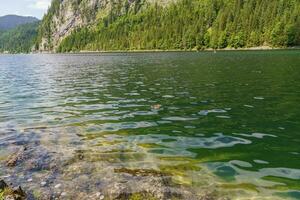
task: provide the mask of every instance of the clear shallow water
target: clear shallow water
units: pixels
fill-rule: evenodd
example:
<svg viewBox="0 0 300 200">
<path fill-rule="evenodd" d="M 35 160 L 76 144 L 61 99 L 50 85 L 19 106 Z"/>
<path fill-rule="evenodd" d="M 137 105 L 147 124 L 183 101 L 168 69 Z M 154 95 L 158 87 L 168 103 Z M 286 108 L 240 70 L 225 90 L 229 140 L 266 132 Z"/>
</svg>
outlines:
<svg viewBox="0 0 300 200">
<path fill-rule="evenodd" d="M 264 199 L 300 199 L 300 51 L 236 51 L 236 52 L 200 53 L 150 53 L 86 55 L 0 55 L 0 62 L 0 172 L 0 176 L 16 184 L 21 184 L 36 197 L 48 195 L 63 199 L 88 198 L 93 199 L 92 195 L 99 192 L 109 199 L 121 190 L 133 192 L 142 192 L 146 186 L 160 181 L 152 179 L 155 174 L 171 177 L 171 183 L 162 186 L 176 190 L 176 194 L 182 191 L 201 194 L 205 191 L 215 191 L 220 196 L 227 196 L 233 199 L 251 198 Z M 28 147 L 25 156 L 18 162 L 16 167 L 6 167 L 4 163 L 9 156 L 18 150 L 22 146 Z M 138 172 L 151 174 L 136 178 L 134 173 L 139 170 L 147 170 Z"/>
</svg>

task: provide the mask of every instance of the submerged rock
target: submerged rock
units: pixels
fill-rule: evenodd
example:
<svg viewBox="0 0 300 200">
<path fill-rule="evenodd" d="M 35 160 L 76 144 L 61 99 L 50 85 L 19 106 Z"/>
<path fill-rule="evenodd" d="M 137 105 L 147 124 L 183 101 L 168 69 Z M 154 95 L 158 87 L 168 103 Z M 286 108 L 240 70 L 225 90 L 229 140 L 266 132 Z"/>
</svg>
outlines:
<svg viewBox="0 0 300 200">
<path fill-rule="evenodd" d="M 129 174 L 131 176 L 125 184 L 115 184 L 115 191 L 114 191 L 116 195 L 115 199 L 130 199 L 131 196 L 137 194 L 145 199 L 147 197 L 152 197 L 156 199 L 166 199 L 172 196 L 170 189 L 171 183 L 171 177 L 164 173 L 151 169 L 135 169 L 121 168 L 119 169 L 115 169 L 114 172 L 117 173 Z"/>
<path fill-rule="evenodd" d="M 25 147 L 26 146 L 22 147 L 16 152 L 9 157 L 6 161 L 6 166 L 11 167 L 12 167 L 16 166 L 18 161 L 22 160 L 23 157 L 25 152 L 28 149 Z"/>
<path fill-rule="evenodd" d="M 179 185 L 176 185 L 172 180 L 172 175 L 151 169 L 135 169 L 121 168 L 113 170 L 116 173 L 127 174 L 124 179 L 124 182 L 121 182 L 113 184 L 110 190 L 110 199 L 153 199 L 157 200 L 172 199 L 186 199 L 193 200 L 199 199 L 196 194 Z"/>
<path fill-rule="evenodd" d="M 121 168 L 117 168 L 119 169 L 114 169 L 114 172 L 117 173 L 125 173 L 135 176 L 164 176 L 168 174 L 164 173 L 154 170 L 150 169 L 135 169 Z"/>
<path fill-rule="evenodd" d="M 158 110 L 163 106 L 159 104 L 154 104 L 156 105 L 152 105 L 151 108 L 151 109 L 156 110 Z"/>
<path fill-rule="evenodd" d="M 3 190 L 9 186 L 6 184 L 4 180 L 0 180 L 0 190 Z"/>
<path fill-rule="evenodd" d="M 154 167 L 144 168 L 125 168 L 131 166 L 123 165 L 119 165 L 123 158 L 125 152 L 120 152 L 117 156 L 113 157 L 109 154 L 99 154 L 102 156 L 95 156 L 95 152 L 83 150 L 75 150 L 73 155 L 66 156 L 62 153 L 58 153 L 55 149 L 42 145 L 32 133 L 31 135 L 32 140 L 28 139 L 19 146 L 12 146 L 12 148 L 18 150 L 8 158 L 3 167 L 3 173 L 11 174 L 10 177 L 5 178 L 7 181 L 22 184 L 27 191 L 27 195 L 23 192 L 22 188 L 11 189 L 4 181 L 0 181 L 0 192 L 7 188 L 5 200 L 42 199 L 40 200 L 61 199 L 96 199 L 100 200 L 107 199 L 133 199 L 137 200 L 142 199 L 160 200 L 171 199 L 194 200 L 207 200 L 220 199 L 211 194 L 207 194 L 203 193 L 199 196 L 199 191 L 177 183 L 173 179 L 173 172 Z M 181 170 L 182 166 L 177 166 L 175 170 Z"/>
</svg>

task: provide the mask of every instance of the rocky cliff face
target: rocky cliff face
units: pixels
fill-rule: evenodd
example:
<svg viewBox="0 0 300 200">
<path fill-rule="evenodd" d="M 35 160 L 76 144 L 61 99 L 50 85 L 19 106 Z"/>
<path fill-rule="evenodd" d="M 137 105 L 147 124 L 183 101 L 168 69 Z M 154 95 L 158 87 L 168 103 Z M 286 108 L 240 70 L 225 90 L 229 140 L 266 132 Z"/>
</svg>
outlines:
<svg viewBox="0 0 300 200">
<path fill-rule="evenodd" d="M 125 14 L 128 12 L 138 12 L 147 6 L 147 5 L 157 3 L 161 5 L 167 5 L 171 0 L 53 0 L 52 4 L 44 18 L 41 24 L 39 32 L 38 43 L 36 47 L 38 51 L 55 51 L 62 40 L 70 34 L 70 33 L 78 28 L 88 26 L 92 28 L 94 25 L 98 23 L 113 12 L 115 16 L 120 16 Z"/>
<path fill-rule="evenodd" d="M 49 51 L 54 50 L 62 39 L 68 35 L 75 29 L 82 26 L 85 26 L 93 22 L 93 18 L 94 19 L 99 8 L 104 7 L 108 0 L 58 0 L 60 1 L 54 0 L 51 6 L 43 20 L 40 30 L 39 34 L 40 38 L 38 50 L 43 51 Z"/>
</svg>

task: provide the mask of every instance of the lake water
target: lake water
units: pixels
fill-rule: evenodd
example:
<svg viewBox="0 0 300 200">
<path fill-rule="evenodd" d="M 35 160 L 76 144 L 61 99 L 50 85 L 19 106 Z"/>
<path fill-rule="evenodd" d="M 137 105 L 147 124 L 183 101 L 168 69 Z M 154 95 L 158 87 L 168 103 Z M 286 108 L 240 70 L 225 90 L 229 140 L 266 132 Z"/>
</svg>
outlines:
<svg viewBox="0 0 300 200">
<path fill-rule="evenodd" d="M 215 198 L 244 199 L 300 199 L 300 50 L 286 51 L 251 51 L 184 53 L 132 53 L 49 55 L 0 55 L 0 177 L 16 185 L 21 185 L 29 194 L 29 198 L 90 199 L 120 199 L 149 198 L 198 199 L 205 194 Z M 14 166 L 7 166 L 6 161 L 24 147 L 26 148 Z"/>
</svg>

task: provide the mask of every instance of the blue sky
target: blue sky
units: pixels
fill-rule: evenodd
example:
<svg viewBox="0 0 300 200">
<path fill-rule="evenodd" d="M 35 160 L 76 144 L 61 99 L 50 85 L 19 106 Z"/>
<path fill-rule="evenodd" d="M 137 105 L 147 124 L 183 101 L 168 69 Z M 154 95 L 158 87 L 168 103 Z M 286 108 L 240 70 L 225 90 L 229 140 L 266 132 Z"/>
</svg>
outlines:
<svg viewBox="0 0 300 200">
<path fill-rule="evenodd" d="M 47 10 L 47 9 L 50 4 L 51 0 L 0 0 L 0 16 L 11 14 L 21 15 L 28 16 L 34 16 L 40 19 L 41 19 L 44 14 Z"/>
</svg>

